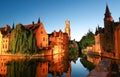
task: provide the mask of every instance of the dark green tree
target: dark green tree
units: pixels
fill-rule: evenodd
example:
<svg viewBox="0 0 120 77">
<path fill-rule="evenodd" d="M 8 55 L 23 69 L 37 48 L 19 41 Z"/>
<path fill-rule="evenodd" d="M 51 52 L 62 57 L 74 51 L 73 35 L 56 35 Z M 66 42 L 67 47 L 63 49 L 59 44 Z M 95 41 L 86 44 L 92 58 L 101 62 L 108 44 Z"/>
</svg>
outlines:
<svg viewBox="0 0 120 77">
<path fill-rule="evenodd" d="M 92 46 L 93 45 L 95 40 L 94 37 L 94 33 L 93 32 L 89 30 L 87 34 L 84 36 L 82 38 L 79 42 L 79 45 L 81 49 L 83 49 L 87 47 L 88 46 Z"/>
</svg>

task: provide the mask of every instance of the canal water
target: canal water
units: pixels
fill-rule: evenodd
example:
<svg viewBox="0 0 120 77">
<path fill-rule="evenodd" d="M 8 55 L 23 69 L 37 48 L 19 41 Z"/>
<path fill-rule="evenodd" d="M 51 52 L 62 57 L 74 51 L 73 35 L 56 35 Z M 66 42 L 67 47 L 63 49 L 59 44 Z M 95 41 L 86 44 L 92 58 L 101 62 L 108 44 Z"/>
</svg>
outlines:
<svg viewBox="0 0 120 77">
<path fill-rule="evenodd" d="M 120 60 L 118 60 L 107 58 L 95 56 L 79 57 L 77 56 L 79 55 L 68 55 L 65 53 L 61 53 L 53 55 L 52 55 L 40 57 L 28 57 L 6 56 L 0 56 L 0 77 L 87 77 L 89 74 L 89 77 L 93 76 L 98 77 L 96 73 L 98 73 L 103 77 L 102 75 L 100 74 L 104 73 L 107 75 L 105 77 L 120 77 Z"/>
<path fill-rule="evenodd" d="M 23 58 L 19 58 L 17 60 L 15 56 L 14 58 L 10 57 L 6 56 L 8 57 L 0 57 L 0 77 L 86 77 L 88 74 L 90 70 L 87 65 L 87 64 L 83 63 L 87 61 L 88 62 L 87 60 L 77 56 L 78 57 L 74 56 L 76 57 L 70 56 L 69 57 L 64 53 L 59 54 L 49 56 L 39 57 L 29 58 L 31 57 Z"/>
</svg>

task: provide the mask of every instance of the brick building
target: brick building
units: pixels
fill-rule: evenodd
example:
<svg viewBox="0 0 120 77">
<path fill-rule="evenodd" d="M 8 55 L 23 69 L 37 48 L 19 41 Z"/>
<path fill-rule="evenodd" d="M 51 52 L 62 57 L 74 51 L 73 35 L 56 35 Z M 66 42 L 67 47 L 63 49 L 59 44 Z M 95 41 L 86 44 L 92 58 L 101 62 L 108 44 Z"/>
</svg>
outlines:
<svg viewBox="0 0 120 77">
<path fill-rule="evenodd" d="M 120 19 L 119 17 L 119 22 L 114 22 L 114 21 L 111 15 L 110 11 L 108 7 L 108 5 L 106 5 L 105 15 L 104 13 L 105 17 L 104 18 L 104 28 L 99 27 L 96 29 L 95 38 L 95 51 L 99 52 L 99 50 L 104 57 L 104 55 L 109 57 L 112 56 L 110 57 L 115 57 L 119 58 L 120 56 L 120 51 L 119 53 L 120 49 L 120 40 L 119 42 L 120 36 Z M 110 54 L 112 55 L 109 55 Z"/>
<path fill-rule="evenodd" d="M 35 24 L 33 21 L 32 24 L 25 25 L 26 29 L 34 28 L 33 29 L 34 35 L 35 33 L 37 47 L 40 49 L 47 48 L 48 46 L 48 35 L 46 31 L 42 22 L 40 22 L 40 18 L 38 19 L 38 23 Z"/>
<path fill-rule="evenodd" d="M 68 42 L 70 39 L 70 21 L 66 21 L 65 24 L 66 22 L 65 28 L 65 32 L 61 32 L 63 31 L 61 30 L 58 32 L 54 31 L 53 33 L 49 34 L 49 39 L 50 47 L 54 49 L 52 50 L 57 52 L 53 52 L 53 54 L 65 52 L 62 50 L 66 50 L 67 52 L 68 46 Z"/>
<path fill-rule="evenodd" d="M 50 47 L 53 48 L 53 51 L 57 51 L 59 54 L 59 50 L 60 51 L 64 52 L 63 49 L 67 51 L 68 47 L 67 49 L 68 41 L 69 41 L 71 36 L 70 35 L 70 21 L 66 21 L 65 24 L 65 32 L 62 32 L 61 30 L 58 32 L 54 31 L 48 38 L 48 35 L 45 29 L 43 24 L 40 20 L 40 18 L 39 18 L 37 23 L 32 22 L 31 24 L 24 25 L 26 30 L 32 30 L 35 36 L 36 40 L 36 44 L 38 48 L 38 49 L 42 49 Z M 11 30 L 10 28 L 8 25 L 2 28 L 0 28 L 0 54 L 6 54 L 7 52 L 8 51 L 9 51 L 10 42 L 11 32 L 12 28 Z"/>
</svg>

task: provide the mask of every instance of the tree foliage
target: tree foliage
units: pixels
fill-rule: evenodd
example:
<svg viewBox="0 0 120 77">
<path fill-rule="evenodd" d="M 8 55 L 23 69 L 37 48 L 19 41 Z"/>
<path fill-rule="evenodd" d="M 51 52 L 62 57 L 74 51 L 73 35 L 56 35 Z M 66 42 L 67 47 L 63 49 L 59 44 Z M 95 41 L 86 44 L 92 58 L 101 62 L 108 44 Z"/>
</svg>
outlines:
<svg viewBox="0 0 120 77">
<path fill-rule="evenodd" d="M 90 72 L 93 68 L 94 70 L 95 65 L 94 67 L 94 64 L 83 58 L 81 59 L 80 60 L 80 61 L 84 67 L 88 69 Z"/>
<path fill-rule="evenodd" d="M 76 49 L 72 47 L 71 49 L 70 47 L 69 53 L 70 55 L 74 55 L 77 54 L 77 50 Z"/>
<path fill-rule="evenodd" d="M 79 45 L 81 49 L 83 49 L 87 47 L 88 46 L 92 46 L 93 45 L 95 40 L 94 39 L 94 33 L 91 31 L 89 31 L 86 35 L 82 37 L 83 38 L 79 41 Z"/>
<path fill-rule="evenodd" d="M 23 54 L 26 53 L 33 53 L 37 52 L 37 49 L 35 37 L 31 29 L 30 30 L 26 30 L 24 26 L 22 24 L 18 24 L 17 26 L 16 24 L 16 28 L 12 30 L 10 40 L 10 45 L 11 43 L 10 48 L 11 53 L 18 53 L 19 52 Z"/>
</svg>

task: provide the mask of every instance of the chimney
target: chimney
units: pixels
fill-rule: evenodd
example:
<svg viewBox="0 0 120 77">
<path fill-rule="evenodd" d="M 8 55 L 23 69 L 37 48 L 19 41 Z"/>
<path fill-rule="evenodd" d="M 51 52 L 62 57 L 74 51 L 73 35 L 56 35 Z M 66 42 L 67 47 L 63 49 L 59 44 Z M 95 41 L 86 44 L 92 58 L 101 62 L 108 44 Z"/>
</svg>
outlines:
<svg viewBox="0 0 120 77">
<path fill-rule="evenodd" d="M 33 26 L 34 25 L 34 21 L 32 21 Z"/>
</svg>

